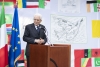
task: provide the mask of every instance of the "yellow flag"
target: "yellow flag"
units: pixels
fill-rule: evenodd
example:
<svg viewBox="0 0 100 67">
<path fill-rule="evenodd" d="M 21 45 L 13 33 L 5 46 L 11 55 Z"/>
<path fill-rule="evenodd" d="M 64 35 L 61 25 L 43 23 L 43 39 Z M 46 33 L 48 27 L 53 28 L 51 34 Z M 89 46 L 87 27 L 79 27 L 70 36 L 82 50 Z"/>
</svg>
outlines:
<svg viewBox="0 0 100 67">
<path fill-rule="evenodd" d="M 92 20 L 92 37 L 95 38 L 100 38 L 100 20 Z"/>
</svg>

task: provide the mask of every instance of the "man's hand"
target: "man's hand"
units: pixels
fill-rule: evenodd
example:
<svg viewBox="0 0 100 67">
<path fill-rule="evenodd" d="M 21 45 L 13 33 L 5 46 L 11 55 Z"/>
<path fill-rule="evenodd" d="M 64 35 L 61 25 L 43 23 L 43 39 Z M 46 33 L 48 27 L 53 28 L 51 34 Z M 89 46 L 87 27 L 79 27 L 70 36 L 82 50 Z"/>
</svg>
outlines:
<svg viewBox="0 0 100 67">
<path fill-rule="evenodd" d="M 44 39 L 40 38 L 40 40 L 41 44 L 45 42 Z"/>
<path fill-rule="evenodd" d="M 41 43 L 40 39 L 35 39 L 35 43 L 41 44 Z"/>
<path fill-rule="evenodd" d="M 41 44 L 45 42 L 44 39 L 40 38 L 41 39 L 35 39 L 35 43 Z"/>
</svg>

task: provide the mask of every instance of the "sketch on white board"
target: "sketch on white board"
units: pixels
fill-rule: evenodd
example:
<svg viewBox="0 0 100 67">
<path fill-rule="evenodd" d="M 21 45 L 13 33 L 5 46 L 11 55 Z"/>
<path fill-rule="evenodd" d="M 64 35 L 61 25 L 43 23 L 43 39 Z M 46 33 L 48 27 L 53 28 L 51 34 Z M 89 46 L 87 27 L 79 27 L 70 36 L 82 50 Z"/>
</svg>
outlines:
<svg viewBox="0 0 100 67">
<path fill-rule="evenodd" d="M 52 43 L 86 43 L 87 39 L 86 34 L 86 18 L 84 17 L 68 17 L 53 15 L 51 15 L 51 39 Z"/>
<path fill-rule="evenodd" d="M 58 10 L 59 12 L 70 13 L 80 13 L 80 0 L 58 0 Z"/>
</svg>

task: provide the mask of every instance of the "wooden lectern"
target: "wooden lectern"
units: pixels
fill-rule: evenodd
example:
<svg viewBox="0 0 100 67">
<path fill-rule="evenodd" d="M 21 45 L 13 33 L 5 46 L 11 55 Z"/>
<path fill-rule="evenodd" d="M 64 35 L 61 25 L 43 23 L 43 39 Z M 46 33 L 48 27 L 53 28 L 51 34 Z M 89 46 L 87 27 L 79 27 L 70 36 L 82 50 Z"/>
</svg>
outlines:
<svg viewBox="0 0 100 67">
<path fill-rule="evenodd" d="M 70 64 L 71 60 L 70 62 L 71 58 L 71 47 L 72 46 L 68 45 L 54 44 L 53 46 L 43 45 L 38 45 L 30 44 L 30 67 L 70 67 Z"/>
</svg>

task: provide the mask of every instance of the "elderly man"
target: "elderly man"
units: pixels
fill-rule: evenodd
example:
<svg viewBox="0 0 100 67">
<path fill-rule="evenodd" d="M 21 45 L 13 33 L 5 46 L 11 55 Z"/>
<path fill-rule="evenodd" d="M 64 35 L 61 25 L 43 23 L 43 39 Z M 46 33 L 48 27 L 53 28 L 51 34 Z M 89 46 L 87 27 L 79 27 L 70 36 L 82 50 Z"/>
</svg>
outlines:
<svg viewBox="0 0 100 67">
<path fill-rule="evenodd" d="M 42 45 L 46 43 L 47 41 L 46 35 L 45 32 L 45 26 L 44 26 L 41 24 L 40 24 L 42 20 L 42 18 L 41 14 L 35 14 L 34 16 L 34 20 L 33 18 L 34 22 L 33 23 L 28 25 L 25 27 L 25 31 L 23 37 L 23 39 L 26 43 L 27 41 L 26 50 L 26 54 L 25 52 L 27 59 L 27 67 L 29 67 L 29 45 L 32 44 Z"/>
</svg>

